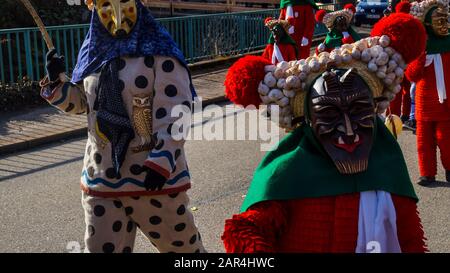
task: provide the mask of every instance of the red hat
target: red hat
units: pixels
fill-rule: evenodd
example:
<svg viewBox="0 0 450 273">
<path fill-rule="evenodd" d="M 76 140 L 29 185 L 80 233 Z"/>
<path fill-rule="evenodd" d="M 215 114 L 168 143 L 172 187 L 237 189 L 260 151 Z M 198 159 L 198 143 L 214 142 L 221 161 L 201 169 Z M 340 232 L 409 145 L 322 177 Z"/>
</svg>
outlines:
<svg viewBox="0 0 450 273">
<path fill-rule="evenodd" d="M 327 11 L 325 10 L 320 10 L 318 11 L 317 11 L 315 16 L 316 20 L 316 21 L 321 23 L 322 22 L 324 17 L 327 13 Z"/>
<path fill-rule="evenodd" d="M 271 17 L 267 17 L 266 19 L 265 17 L 264 23 L 265 25 L 272 20 L 274 19 Z"/>
<path fill-rule="evenodd" d="M 383 18 L 375 24 L 371 33 L 371 36 L 378 36 L 387 35 L 390 39 L 390 46 L 401 54 L 405 62 L 408 63 L 420 56 L 425 50 L 427 37 L 425 29 L 422 23 L 409 14 L 401 13 L 394 13 L 389 16 Z"/>
<path fill-rule="evenodd" d="M 354 5 L 350 3 L 348 5 L 347 3 L 344 7 L 344 9 L 348 9 L 352 11 L 354 13 L 356 13 L 356 9 Z"/>
</svg>

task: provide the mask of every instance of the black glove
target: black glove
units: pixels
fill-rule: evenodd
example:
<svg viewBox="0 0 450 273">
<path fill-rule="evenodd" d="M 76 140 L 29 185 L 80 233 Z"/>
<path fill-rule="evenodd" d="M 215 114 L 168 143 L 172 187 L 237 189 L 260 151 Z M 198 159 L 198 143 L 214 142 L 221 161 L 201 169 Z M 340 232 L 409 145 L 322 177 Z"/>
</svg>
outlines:
<svg viewBox="0 0 450 273">
<path fill-rule="evenodd" d="M 60 56 L 60 57 L 55 56 L 57 53 L 56 49 L 53 49 L 47 53 L 46 58 L 46 68 L 48 77 L 51 82 L 55 81 L 59 78 L 59 74 L 65 72 L 65 65 L 64 56 Z"/>
<path fill-rule="evenodd" d="M 167 180 L 165 177 L 158 172 L 146 166 L 142 166 L 142 171 L 147 173 L 145 177 L 144 185 L 145 185 L 146 190 L 149 190 L 153 191 L 157 190 L 161 190 Z"/>
</svg>

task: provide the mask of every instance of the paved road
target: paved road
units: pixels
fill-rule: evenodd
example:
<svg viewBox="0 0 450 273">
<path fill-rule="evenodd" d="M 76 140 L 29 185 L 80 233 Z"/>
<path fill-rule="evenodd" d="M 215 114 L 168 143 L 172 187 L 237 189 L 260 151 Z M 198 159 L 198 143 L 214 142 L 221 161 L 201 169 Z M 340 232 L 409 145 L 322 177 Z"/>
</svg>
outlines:
<svg viewBox="0 0 450 273">
<path fill-rule="evenodd" d="M 84 220 L 80 201 L 79 178 L 82 162 L 82 158 L 86 139 L 82 138 L 49 145 L 26 153 L 21 153 L 0 158 L 0 252 L 67 252 L 67 244 L 72 241 L 79 242 L 83 248 Z M 238 212 L 253 172 L 264 153 L 260 151 L 260 141 L 208 141 L 192 140 L 187 142 L 186 148 L 193 180 L 193 189 L 189 191 L 191 199 L 191 207 L 199 208 L 194 213 L 208 252 L 222 252 L 223 248 L 220 239 L 223 228 L 224 219 Z M 434 252 L 450 252 L 450 184 L 442 182 L 438 187 L 432 188 L 415 187 L 421 200 L 419 206 L 430 249 Z M 417 160 L 415 149 L 415 137 L 409 132 L 404 132 L 399 140 L 403 149 L 413 181 L 418 179 Z M 136 241 L 135 252 L 155 252 L 154 248 L 139 234 Z M 218 128 L 232 120 L 235 115 L 230 115 L 224 119 L 218 116 L 206 124 Z M 437 177 L 442 181 L 444 177 L 442 170 Z M 238 110 L 236 116 L 240 117 L 245 114 Z M 227 131 L 235 126 L 228 124 Z"/>
</svg>

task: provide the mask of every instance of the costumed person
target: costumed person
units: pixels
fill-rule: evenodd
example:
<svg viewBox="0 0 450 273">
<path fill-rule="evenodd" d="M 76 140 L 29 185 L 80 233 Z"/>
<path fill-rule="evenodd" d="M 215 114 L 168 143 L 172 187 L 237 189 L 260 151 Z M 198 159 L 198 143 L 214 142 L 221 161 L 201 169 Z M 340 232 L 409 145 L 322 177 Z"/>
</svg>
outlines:
<svg viewBox="0 0 450 273">
<path fill-rule="evenodd" d="M 47 54 L 47 76 L 41 94 L 49 103 L 69 114 L 87 114 L 88 124 L 88 136 L 81 179 L 82 203 L 85 213 L 86 231 L 85 236 L 86 252 L 132 252 L 137 228 L 145 235 L 160 252 L 205 252 L 200 236 L 188 207 L 189 198 L 186 192 L 190 187 L 190 178 L 184 151 L 184 139 L 173 137 L 180 129 L 176 122 L 178 118 L 172 117 L 172 110 L 179 104 L 188 115 L 195 93 L 184 57 L 168 33 L 151 15 L 140 1 L 98 0 L 85 2 L 92 11 L 90 28 L 79 54 L 77 63 L 71 79 L 67 78 L 63 59 L 55 55 L 56 49 Z"/>
<path fill-rule="evenodd" d="M 281 10 L 279 18 L 281 20 L 288 20 L 292 27 L 289 29 L 289 33 L 293 39 L 297 43 L 298 53 L 298 59 L 302 59 L 307 58 L 310 54 L 315 25 L 314 18 L 314 10 L 317 10 L 318 8 L 314 0 L 281 0 L 280 6 Z"/>
<path fill-rule="evenodd" d="M 415 59 L 425 47 L 425 30 L 419 21 L 407 14 L 395 14 L 380 20 L 374 27 L 370 37 L 334 50 L 301 61 L 270 65 L 264 58 L 252 57 L 243 58 L 230 68 L 225 81 L 226 91 L 238 105 L 279 105 L 279 126 L 292 130 L 279 144 L 275 150 L 268 153 L 258 167 L 243 204 L 240 213 L 227 220 L 222 238 L 226 251 L 240 253 L 269 252 L 421 252 L 427 251 L 424 234 L 416 205 L 417 197 L 410 179 L 405 161 L 398 143 L 376 114 L 384 112 L 395 94 L 399 92 L 406 64 Z M 396 62 L 399 70 L 383 76 L 378 69 L 392 60 Z M 273 106 L 271 118 L 275 116 Z"/>
<path fill-rule="evenodd" d="M 404 121 L 403 127 L 412 131 L 413 131 L 414 135 L 416 132 L 416 128 L 415 109 L 415 96 L 416 84 L 414 83 L 411 84 L 410 92 L 411 104 L 411 108 L 409 118 L 405 123 Z"/>
<path fill-rule="evenodd" d="M 409 119 L 411 111 L 411 98 L 410 94 L 411 84 L 409 80 L 405 76 L 401 85 L 403 90 L 397 94 L 393 101 L 391 101 L 388 111 L 388 114 L 399 116 L 404 126 Z M 406 3 L 402 2 L 396 4 L 395 9 L 397 13 L 401 12 L 402 13 L 409 13 L 409 2 L 406 1 Z"/>
<path fill-rule="evenodd" d="M 426 28 L 427 36 L 427 43 L 425 52 L 415 61 L 409 65 L 406 71 L 406 75 L 409 80 L 416 83 L 415 106 L 415 110 L 417 142 L 420 177 L 419 184 L 425 186 L 432 184 L 435 180 L 437 172 L 437 147 L 439 147 L 441 157 L 441 161 L 446 173 L 446 180 L 450 183 L 450 36 L 448 30 L 448 16 L 449 0 L 427 0 L 425 1 L 412 3 L 410 13 L 422 22 Z"/>
<path fill-rule="evenodd" d="M 288 33 L 289 25 L 288 21 L 284 20 L 278 20 L 270 18 L 266 18 L 265 22 L 265 26 L 268 27 L 271 33 L 268 43 L 264 51 L 262 56 L 272 62 L 272 64 L 276 64 L 282 61 L 288 61 L 297 60 L 297 46 L 295 42 Z"/>
<path fill-rule="evenodd" d="M 325 40 L 316 48 L 316 56 L 320 53 L 325 51 L 330 53 L 334 48 L 338 48 L 345 44 L 350 44 L 355 42 L 361 39 L 360 35 L 353 29 L 351 25 L 353 17 L 355 13 L 355 8 L 352 4 L 348 4 L 341 10 L 332 12 L 328 12 L 325 10 L 319 10 L 316 14 L 316 21 L 325 24 L 329 31 L 326 36 Z"/>
</svg>

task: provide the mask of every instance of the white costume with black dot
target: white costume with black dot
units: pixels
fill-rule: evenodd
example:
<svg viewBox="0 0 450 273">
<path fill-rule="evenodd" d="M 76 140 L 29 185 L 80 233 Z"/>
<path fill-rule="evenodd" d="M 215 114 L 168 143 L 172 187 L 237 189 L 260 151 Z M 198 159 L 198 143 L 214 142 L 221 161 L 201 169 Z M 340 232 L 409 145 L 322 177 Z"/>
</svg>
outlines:
<svg viewBox="0 0 450 273">
<path fill-rule="evenodd" d="M 138 57 L 139 58 L 123 57 L 119 63 L 119 81 L 124 105 L 135 131 L 135 138 L 131 141 L 119 174 L 114 171 L 111 158 L 111 146 L 105 136 L 98 130 L 94 105 L 100 73 L 92 74 L 86 77 L 81 85 L 75 85 L 67 81 L 62 83 L 53 90 L 43 90 L 42 95 L 54 106 L 68 113 L 75 114 L 88 113 L 88 137 L 81 180 L 81 184 L 87 225 L 86 238 L 87 250 L 96 252 L 109 251 L 119 252 L 131 250 L 134 239 L 134 231 L 126 232 L 129 223 L 138 224 L 146 236 L 150 238 L 160 251 L 190 252 L 203 251 L 202 242 L 189 243 L 197 231 L 191 213 L 187 210 L 181 215 L 176 213 L 181 204 L 187 208 L 188 201 L 185 191 L 190 188 L 190 177 L 184 153 L 184 140 L 174 139 L 170 133 L 188 130 L 187 126 L 180 126 L 180 115 L 172 117 L 172 110 L 177 106 L 190 115 L 192 96 L 188 71 L 177 59 L 170 57 L 156 56 Z M 161 189 L 147 190 L 144 185 L 145 172 L 142 172 L 142 165 L 154 169 L 168 180 Z M 153 225 L 148 220 L 152 217 L 158 217 L 162 223 Z M 169 198 L 169 194 L 178 194 L 178 199 Z M 126 208 L 133 209 L 133 214 L 127 214 Z M 117 207 L 118 202 L 123 203 L 123 207 Z M 135 201 L 131 196 L 140 198 Z"/>
</svg>

